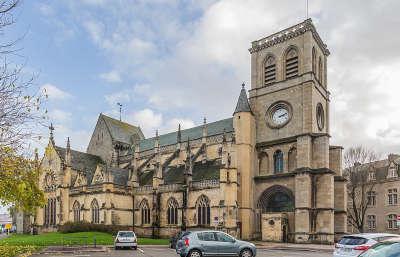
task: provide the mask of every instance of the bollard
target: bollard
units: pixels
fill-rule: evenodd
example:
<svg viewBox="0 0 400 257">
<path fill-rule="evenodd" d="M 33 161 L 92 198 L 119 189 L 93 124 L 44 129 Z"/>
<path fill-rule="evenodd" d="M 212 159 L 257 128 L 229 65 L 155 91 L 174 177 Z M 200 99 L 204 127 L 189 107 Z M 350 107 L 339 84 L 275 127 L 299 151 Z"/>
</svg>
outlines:
<svg viewBox="0 0 400 257">
<path fill-rule="evenodd" d="M 96 248 L 96 237 L 94 235 L 94 248 Z"/>
</svg>

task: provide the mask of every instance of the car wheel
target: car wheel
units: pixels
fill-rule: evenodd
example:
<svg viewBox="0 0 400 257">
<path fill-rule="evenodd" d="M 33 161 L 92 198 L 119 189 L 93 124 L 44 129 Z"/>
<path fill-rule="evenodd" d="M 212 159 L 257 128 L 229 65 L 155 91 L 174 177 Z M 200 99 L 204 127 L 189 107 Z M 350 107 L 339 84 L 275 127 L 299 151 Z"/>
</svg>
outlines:
<svg viewBox="0 0 400 257">
<path fill-rule="evenodd" d="M 113 248 L 116 250 L 118 250 L 118 247 L 116 246 Z"/>
<path fill-rule="evenodd" d="M 202 255 L 200 251 L 196 250 L 192 250 L 192 252 L 191 250 L 188 256 L 189 257 L 201 257 Z"/>
<path fill-rule="evenodd" d="M 134 245 L 133 250 L 137 250 L 137 246 L 135 246 Z"/>
<path fill-rule="evenodd" d="M 252 251 L 250 249 L 246 248 L 247 249 L 243 249 L 240 254 L 240 257 L 252 257 L 253 255 Z"/>
</svg>

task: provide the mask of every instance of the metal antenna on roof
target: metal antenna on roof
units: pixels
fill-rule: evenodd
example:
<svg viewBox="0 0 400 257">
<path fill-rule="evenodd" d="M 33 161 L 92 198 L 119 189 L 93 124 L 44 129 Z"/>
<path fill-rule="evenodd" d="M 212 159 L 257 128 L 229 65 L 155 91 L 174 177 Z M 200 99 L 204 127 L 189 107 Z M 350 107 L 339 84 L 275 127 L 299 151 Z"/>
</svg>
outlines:
<svg viewBox="0 0 400 257">
<path fill-rule="evenodd" d="M 122 104 L 118 102 L 117 104 L 119 107 L 119 113 L 120 115 L 119 120 L 122 121 Z"/>
</svg>

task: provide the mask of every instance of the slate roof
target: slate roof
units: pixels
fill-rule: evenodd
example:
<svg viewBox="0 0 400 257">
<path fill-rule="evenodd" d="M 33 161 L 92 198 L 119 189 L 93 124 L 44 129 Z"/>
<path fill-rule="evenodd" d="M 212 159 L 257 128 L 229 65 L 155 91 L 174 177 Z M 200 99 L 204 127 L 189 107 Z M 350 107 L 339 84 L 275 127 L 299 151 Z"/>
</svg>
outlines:
<svg viewBox="0 0 400 257">
<path fill-rule="evenodd" d="M 80 171 L 85 172 L 87 179 L 88 183 L 90 184 L 92 180 L 93 176 L 98 164 L 105 164 L 105 162 L 98 156 L 78 151 L 74 150 L 71 149 L 71 165 L 72 169 Z M 55 149 L 61 159 L 65 162 L 66 150 L 66 148 L 55 146 Z"/>
<path fill-rule="evenodd" d="M 210 136 L 222 134 L 224 130 L 228 133 L 234 131 L 233 124 L 233 118 L 229 118 L 207 124 L 207 135 Z M 181 137 L 182 141 L 186 141 L 189 136 L 189 140 L 198 139 L 202 137 L 202 133 L 203 125 L 183 130 L 181 130 Z M 168 134 L 160 135 L 159 138 L 160 146 L 175 144 L 177 143 L 177 132 L 173 132 Z M 148 150 L 153 148 L 155 144 L 155 137 L 146 139 L 140 141 L 139 146 L 140 151 Z"/>
<path fill-rule="evenodd" d="M 132 144 L 132 136 L 137 135 L 138 135 L 140 140 L 144 138 L 144 136 L 140 128 L 141 127 L 134 126 L 128 123 L 120 121 L 116 119 L 110 117 L 103 114 L 100 114 L 100 118 L 102 118 L 106 125 L 108 129 L 113 140 L 121 142 L 128 144 Z"/>
<path fill-rule="evenodd" d="M 370 163 L 362 164 L 357 168 L 366 172 L 369 172 L 369 167 L 374 167 L 373 169 L 375 173 L 376 180 L 381 182 L 387 179 L 390 162 L 389 159 L 383 159 L 385 160 L 381 160 L 375 161 Z M 399 178 L 400 176 L 400 156 L 394 156 L 397 157 L 393 159 L 393 162 L 397 165 L 397 171 Z M 346 172 L 346 169 L 343 171 Z"/>
<path fill-rule="evenodd" d="M 154 172 L 154 170 L 149 170 L 140 174 L 138 180 L 140 186 L 151 185 L 152 185 L 152 180 Z"/>
<path fill-rule="evenodd" d="M 220 169 L 222 166 L 220 160 L 215 160 L 207 161 L 205 164 L 200 161 L 194 163 L 192 173 L 192 181 L 197 181 L 215 179 L 219 179 L 220 175 Z M 185 167 L 184 165 L 178 167 L 174 166 L 172 167 L 168 167 L 164 172 L 163 176 L 165 184 L 184 183 L 184 179 Z"/>
<path fill-rule="evenodd" d="M 243 83 L 242 87 L 238 100 L 234 113 L 234 114 L 240 112 L 248 112 L 252 113 L 248 100 L 246 91 Z"/>
<path fill-rule="evenodd" d="M 110 170 L 109 171 L 113 176 L 113 182 L 114 184 L 126 186 L 129 178 L 129 170 L 116 167 L 112 167 L 108 169 Z"/>
</svg>

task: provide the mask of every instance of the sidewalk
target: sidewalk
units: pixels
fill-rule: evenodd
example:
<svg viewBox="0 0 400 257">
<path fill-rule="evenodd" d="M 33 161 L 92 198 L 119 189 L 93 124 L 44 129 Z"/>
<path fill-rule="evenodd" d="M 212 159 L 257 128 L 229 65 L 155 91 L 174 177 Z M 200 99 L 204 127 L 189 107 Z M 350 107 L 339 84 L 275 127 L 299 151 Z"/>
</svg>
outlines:
<svg viewBox="0 0 400 257">
<path fill-rule="evenodd" d="M 314 244 L 304 244 L 284 243 L 265 242 L 259 241 L 253 241 L 253 242 L 259 250 L 260 249 L 267 249 L 286 250 L 290 250 L 290 249 L 302 251 L 314 251 L 333 252 L 334 250 L 334 245 Z"/>
</svg>

